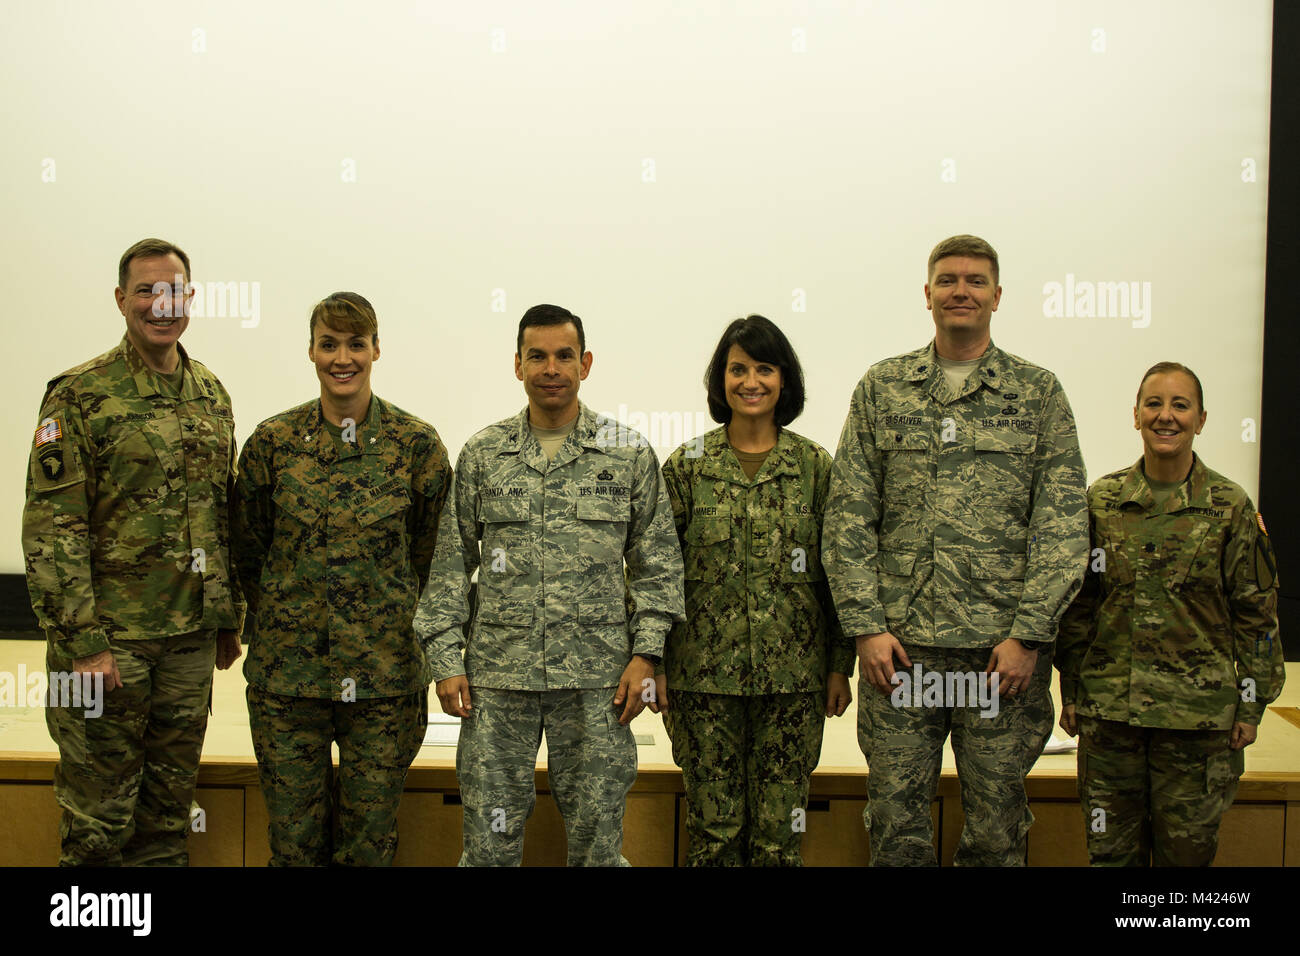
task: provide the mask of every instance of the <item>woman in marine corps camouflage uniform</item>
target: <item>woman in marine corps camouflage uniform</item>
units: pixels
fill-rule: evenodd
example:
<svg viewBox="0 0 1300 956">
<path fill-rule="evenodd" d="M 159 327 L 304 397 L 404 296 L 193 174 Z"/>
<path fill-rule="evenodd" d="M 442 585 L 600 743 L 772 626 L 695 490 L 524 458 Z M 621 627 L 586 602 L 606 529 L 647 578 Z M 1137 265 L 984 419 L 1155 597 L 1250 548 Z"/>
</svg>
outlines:
<svg viewBox="0 0 1300 956">
<path fill-rule="evenodd" d="M 1088 491 L 1093 551 L 1084 588 L 1061 623 L 1057 663 L 1061 670 L 1062 729 L 1080 735 L 1078 772 L 1090 861 L 1094 865 L 1209 865 L 1215 857 L 1220 819 L 1234 798 L 1244 763 L 1244 748 L 1254 741 L 1265 706 L 1280 694 L 1285 672 L 1276 616 L 1277 592 L 1272 551 L 1261 519 L 1243 488 L 1205 467 L 1191 448 L 1206 419 L 1200 382 L 1186 366 L 1165 362 L 1153 366 L 1141 381 L 1133 423 L 1142 436 L 1145 454 L 1133 467 L 1100 478 Z"/>
<path fill-rule="evenodd" d="M 705 377 L 710 413 L 722 426 L 679 448 L 665 463 L 663 471 L 684 556 L 686 621 L 672 628 L 666 643 L 658 696 L 687 792 L 688 862 L 692 865 L 798 865 L 811 774 L 819 759 L 825 716 L 840 716 L 851 701 L 848 679 L 856 654 L 840 631 L 820 560 L 821 525 L 832 458 L 822 447 L 784 428 L 801 413 L 805 399 L 801 366 L 785 335 L 765 317 L 754 315 L 731 322 L 718 345 Z"/>
<path fill-rule="evenodd" d="M 250 725 L 267 811 L 272 865 L 390 865 L 396 855 L 398 806 L 408 768 L 419 751 L 427 723 L 428 671 L 424 649 L 413 628 L 414 611 L 427 577 L 453 475 L 447 452 L 433 427 L 371 392 L 371 365 L 380 357 L 375 310 L 363 296 L 340 291 L 319 302 L 311 312 L 309 353 L 321 387 L 319 397 L 261 422 L 241 451 L 236 489 L 232 549 L 248 607 L 249 654 L 245 668 Z M 332 768 L 331 745 L 339 747 L 339 770 Z M 453 539 L 449 507 L 443 533 Z"/>
</svg>

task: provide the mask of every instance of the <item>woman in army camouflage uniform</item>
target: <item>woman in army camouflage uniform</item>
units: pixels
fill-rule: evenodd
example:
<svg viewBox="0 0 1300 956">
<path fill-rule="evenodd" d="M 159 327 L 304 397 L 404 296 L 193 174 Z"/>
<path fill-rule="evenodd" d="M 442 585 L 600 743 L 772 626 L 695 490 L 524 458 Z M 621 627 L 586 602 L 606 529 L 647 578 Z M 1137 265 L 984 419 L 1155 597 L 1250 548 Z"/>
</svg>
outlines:
<svg viewBox="0 0 1300 956">
<path fill-rule="evenodd" d="M 388 865 L 397 847 L 396 814 L 408 768 L 420 749 L 427 723 L 428 672 L 424 651 L 413 629 L 413 614 L 427 578 L 452 472 L 447 452 L 432 426 L 371 393 L 370 368 L 380 355 L 375 310 L 363 296 L 343 291 L 323 299 L 311 312 L 309 353 L 320 384 L 320 397 L 261 422 L 240 453 L 232 549 L 249 610 L 245 634 L 251 642 L 245 669 L 250 724 L 267 811 L 272 865 Z M 331 743 L 340 749 L 337 777 L 332 766 Z"/>
<path fill-rule="evenodd" d="M 1244 748 L 1254 741 L 1265 706 L 1280 693 L 1285 673 L 1276 617 L 1277 592 L 1271 548 L 1261 519 L 1243 488 L 1207 468 L 1191 448 L 1206 421 L 1201 384 L 1186 366 L 1162 361 L 1143 377 L 1134 411 L 1134 427 L 1143 435 L 1144 455 L 1135 465 L 1097 480 L 1088 491 L 1093 552 L 1084 588 L 1061 623 L 1057 664 L 1061 671 L 1062 729 L 1080 735 L 1078 770 L 1090 861 L 1095 865 L 1210 865 L 1216 853 L 1220 818 L 1233 800 L 1244 764 Z"/>
<path fill-rule="evenodd" d="M 667 639 L 658 696 L 687 792 L 688 862 L 692 865 L 798 865 L 810 777 L 819 759 L 825 716 L 841 716 L 851 699 L 848 681 L 855 659 L 854 649 L 840 631 L 820 560 L 821 527 L 832 458 L 822 447 L 784 428 L 804 409 L 802 368 L 786 337 L 769 319 L 753 314 L 730 324 L 717 346 L 705 377 L 709 409 L 722 426 L 676 450 L 662 468 L 685 560 L 686 623 L 674 625 Z"/>
</svg>

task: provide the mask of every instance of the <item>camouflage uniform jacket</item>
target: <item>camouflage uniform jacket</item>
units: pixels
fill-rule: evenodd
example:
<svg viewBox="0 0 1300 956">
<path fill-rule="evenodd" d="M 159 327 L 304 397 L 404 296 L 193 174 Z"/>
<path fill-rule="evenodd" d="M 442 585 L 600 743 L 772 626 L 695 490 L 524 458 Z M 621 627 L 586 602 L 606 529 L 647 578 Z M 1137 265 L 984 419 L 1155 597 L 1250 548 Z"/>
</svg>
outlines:
<svg viewBox="0 0 1300 956">
<path fill-rule="evenodd" d="M 455 506 L 462 545 L 460 560 L 438 568 L 417 614 L 416 628 L 435 643 L 433 671 L 438 680 L 464 673 L 474 686 L 512 690 L 590 689 L 616 686 L 632 654 L 662 655 L 666 631 L 684 612 L 681 556 L 656 455 L 639 434 L 582 406 L 576 427 L 549 463 L 529 426 L 528 409 L 478 432 L 463 447 L 457 463 Z M 476 606 L 467 642 L 459 625 L 465 583 L 478 570 Z M 633 611 L 630 617 L 625 602 L 624 560 Z"/>
<path fill-rule="evenodd" d="M 278 695 L 334 699 L 391 697 L 417 692 L 429 684 L 425 655 L 413 628 L 413 617 L 434 553 L 439 517 L 452 483 L 449 457 L 433 426 L 374 395 L 366 417 L 350 436 L 330 428 L 316 399 L 261 422 L 240 453 L 233 554 L 249 607 L 250 645 L 244 671 L 250 685 Z"/>
<path fill-rule="evenodd" d="M 902 642 L 942 647 L 992 647 L 1008 637 L 1037 642 L 1054 641 L 1058 620 L 1081 585 L 1088 542 L 1084 470 L 1071 409 L 1054 374 L 990 345 L 960 391 L 951 388 L 937 360 L 932 345 L 873 365 L 855 390 L 834 463 L 824 528 L 824 562 L 843 630 L 852 637 L 889 631 Z"/>
<path fill-rule="evenodd" d="M 1257 725 L 1267 704 L 1279 696 L 1285 676 L 1277 619 L 1278 592 L 1271 546 L 1248 496 L 1239 486 L 1205 467 L 1197 456 L 1189 478 L 1157 508 L 1140 462 L 1097 480 L 1087 492 L 1094 550 L 1084 588 L 1062 620 L 1058 654 L 1063 703 L 1075 703 L 1079 714 L 1140 726 L 1171 729 L 1228 730 L 1235 720 Z"/>
<path fill-rule="evenodd" d="M 681 446 L 666 462 L 663 470 L 685 564 L 686 620 L 673 626 L 668 638 L 664 662 L 670 689 L 720 694 L 760 695 L 824 690 L 828 670 L 851 675 L 856 651 L 840 630 L 821 563 L 821 530 L 832 465 L 830 454 L 813 442 L 785 429 L 751 482 L 728 443 L 725 427 L 719 427 L 698 442 Z"/>
<path fill-rule="evenodd" d="M 148 367 L 125 335 L 117 347 L 50 380 L 41 408 L 35 442 L 30 457 L 22 535 L 29 591 L 38 622 L 58 651 L 74 658 L 93 656 L 118 641 L 156 639 L 204 629 L 239 629 L 245 606 L 233 579 L 229 558 L 229 500 L 235 474 L 233 424 L 229 395 L 215 376 L 178 346 L 184 372 L 180 395 Z"/>
</svg>

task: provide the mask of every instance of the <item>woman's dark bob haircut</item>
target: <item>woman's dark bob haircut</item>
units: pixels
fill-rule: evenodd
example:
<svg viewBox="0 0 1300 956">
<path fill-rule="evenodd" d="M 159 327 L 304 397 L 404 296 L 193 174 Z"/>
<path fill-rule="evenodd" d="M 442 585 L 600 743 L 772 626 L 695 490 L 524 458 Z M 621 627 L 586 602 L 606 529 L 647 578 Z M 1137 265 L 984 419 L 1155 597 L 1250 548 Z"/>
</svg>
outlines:
<svg viewBox="0 0 1300 956">
<path fill-rule="evenodd" d="M 732 345 L 737 345 L 755 360 L 777 366 L 782 376 L 781 392 L 774 410 L 775 423 L 783 428 L 802 414 L 805 402 L 805 388 L 802 367 L 789 341 L 777 326 L 764 316 L 754 314 L 732 322 L 723 333 L 706 371 L 705 383 L 710 414 L 715 421 L 723 424 L 730 423 L 733 411 L 727 400 L 725 386 L 727 358 Z"/>
</svg>

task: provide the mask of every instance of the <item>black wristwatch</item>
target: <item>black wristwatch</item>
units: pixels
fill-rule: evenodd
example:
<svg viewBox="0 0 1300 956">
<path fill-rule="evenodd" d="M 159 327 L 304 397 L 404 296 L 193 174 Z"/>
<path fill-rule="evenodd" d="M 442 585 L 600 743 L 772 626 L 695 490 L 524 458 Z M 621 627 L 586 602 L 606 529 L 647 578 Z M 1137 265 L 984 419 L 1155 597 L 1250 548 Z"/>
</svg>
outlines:
<svg viewBox="0 0 1300 956">
<path fill-rule="evenodd" d="M 641 656 L 653 664 L 657 668 L 662 662 L 662 657 L 657 655 L 650 655 L 648 654 L 640 653 L 633 656 Z"/>
<path fill-rule="evenodd" d="M 1046 642 L 1027 641 L 1022 639 L 1017 639 L 1024 649 L 1028 651 L 1035 652 L 1040 651 Z"/>
</svg>

